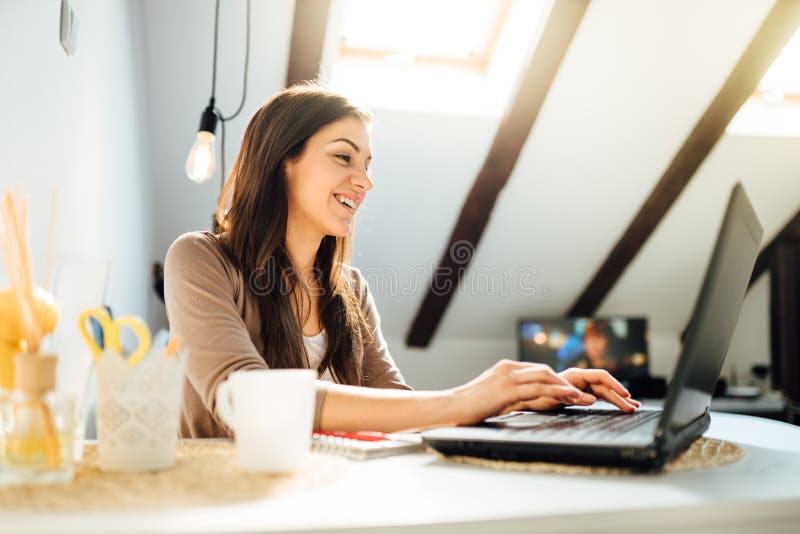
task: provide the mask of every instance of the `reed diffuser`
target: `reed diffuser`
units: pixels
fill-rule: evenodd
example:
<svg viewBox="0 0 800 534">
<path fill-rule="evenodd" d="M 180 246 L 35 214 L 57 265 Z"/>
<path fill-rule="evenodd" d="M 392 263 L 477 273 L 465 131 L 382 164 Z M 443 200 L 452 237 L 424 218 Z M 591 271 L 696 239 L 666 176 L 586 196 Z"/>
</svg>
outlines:
<svg viewBox="0 0 800 534">
<path fill-rule="evenodd" d="M 10 289 L 0 293 L 0 311 L 3 325 L 0 331 L 0 396 L 0 456 L 4 477 L 11 482 L 45 482 L 69 479 L 72 475 L 72 427 L 73 407 L 70 399 L 55 392 L 57 356 L 40 352 L 43 337 L 54 329 L 58 316 L 58 308 L 47 288 L 52 252 L 48 250 L 45 283 L 41 288 L 34 288 L 27 237 L 27 200 L 18 186 L 6 191 L 0 203 L 0 241 L 11 285 Z M 55 205 L 54 193 L 50 227 L 52 236 Z M 52 238 L 48 240 L 48 249 L 52 248 Z"/>
</svg>

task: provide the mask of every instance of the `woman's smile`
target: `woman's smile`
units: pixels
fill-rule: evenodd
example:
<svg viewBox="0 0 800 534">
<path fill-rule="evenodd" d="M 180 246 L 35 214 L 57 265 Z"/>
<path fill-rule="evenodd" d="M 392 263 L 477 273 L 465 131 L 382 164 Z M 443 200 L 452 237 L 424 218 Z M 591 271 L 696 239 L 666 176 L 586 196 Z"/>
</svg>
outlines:
<svg viewBox="0 0 800 534">
<path fill-rule="evenodd" d="M 338 199 L 334 198 L 334 199 L 337 205 L 338 203 L 339 208 L 345 212 L 349 215 L 352 216 L 355 214 L 355 210 L 351 207 L 340 201 Z"/>
<path fill-rule="evenodd" d="M 335 193 L 333 196 L 337 203 L 351 214 L 354 214 L 359 204 L 359 201 L 348 196 L 346 196 L 340 193 Z"/>
</svg>

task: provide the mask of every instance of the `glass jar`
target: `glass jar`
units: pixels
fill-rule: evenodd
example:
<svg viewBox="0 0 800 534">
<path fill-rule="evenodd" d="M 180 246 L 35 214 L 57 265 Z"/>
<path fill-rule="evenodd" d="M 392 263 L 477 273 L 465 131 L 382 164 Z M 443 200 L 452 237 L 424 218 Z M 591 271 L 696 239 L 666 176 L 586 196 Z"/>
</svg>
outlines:
<svg viewBox="0 0 800 534">
<path fill-rule="evenodd" d="M 73 471 L 74 400 L 72 396 L 54 391 L 56 357 L 52 355 L 19 353 L 15 357 L 15 385 L 13 391 L 0 400 L 0 425 L 2 429 L 0 438 L 2 469 L 2 482 L 8 484 L 50 483 L 71 480 Z"/>
</svg>

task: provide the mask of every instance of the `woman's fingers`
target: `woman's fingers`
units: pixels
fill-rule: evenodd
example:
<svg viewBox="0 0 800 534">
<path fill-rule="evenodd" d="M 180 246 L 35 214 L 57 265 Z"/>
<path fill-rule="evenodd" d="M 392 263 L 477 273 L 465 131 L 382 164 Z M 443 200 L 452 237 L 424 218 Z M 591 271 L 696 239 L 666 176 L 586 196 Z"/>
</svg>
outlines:
<svg viewBox="0 0 800 534">
<path fill-rule="evenodd" d="M 502 415 L 515 411 L 527 410 L 540 411 L 548 411 L 563 407 L 567 403 L 558 398 L 549 396 L 543 396 L 532 400 L 522 401 L 509 406 L 499 414 Z"/>
<path fill-rule="evenodd" d="M 600 398 L 611 403 L 621 410 L 627 413 L 633 412 L 640 406 L 639 402 L 631 398 L 629 392 L 605 370 L 597 369 L 569 369 L 557 375 L 549 366 L 517 362 L 511 366 L 509 361 L 509 376 L 514 386 L 515 393 L 513 402 L 502 410 L 502 414 L 520 410 L 549 410 L 565 405 L 591 405 Z"/>
<path fill-rule="evenodd" d="M 583 369 L 571 368 L 560 374 L 576 387 L 583 390 L 590 386 L 601 385 L 614 391 L 622 398 L 630 398 L 630 394 L 627 389 L 605 370 L 601 369 Z"/>
<path fill-rule="evenodd" d="M 558 400 L 561 404 L 575 404 L 592 395 L 583 392 L 570 385 L 562 385 L 532 382 L 517 386 L 516 391 L 517 393 L 516 398 L 517 402 L 532 401 L 541 397 L 551 397 Z"/>
<path fill-rule="evenodd" d="M 520 363 L 520 367 L 514 369 L 511 373 L 512 380 L 515 384 L 518 391 L 517 400 L 526 403 L 529 409 L 544 409 L 542 408 L 532 408 L 531 403 L 535 403 L 538 406 L 547 406 L 551 408 L 563 404 L 592 404 L 596 399 L 594 395 L 584 392 L 567 378 L 556 373 L 547 365 Z M 601 377 L 594 380 L 600 381 Z"/>
<path fill-rule="evenodd" d="M 584 393 L 584 395 L 575 402 L 573 404 L 577 405 L 586 406 L 590 405 L 597 401 L 597 397 L 590 393 Z"/>
<path fill-rule="evenodd" d="M 622 411 L 630 413 L 636 410 L 640 404 L 636 401 L 627 397 L 623 397 L 613 389 L 603 384 L 598 383 L 590 385 L 591 390 L 599 397 L 602 398 L 618 407 Z"/>
<path fill-rule="evenodd" d="M 608 388 L 616 393 L 621 397 L 630 398 L 630 392 L 606 370 L 598 369 L 593 369 L 591 370 L 586 370 L 585 379 L 590 385 L 601 385 Z"/>
<path fill-rule="evenodd" d="M 493 409 L 502 415 L 517 410 L 551 410 L 566 405 L 591 405 L 599 398 L 606 400 L 625 412 L 634 412 L 640 404 L 631 398 L 629 392 L 605 370 L 595 369 L 569 369 L 561 373 L 556 373 L 547 365 L 507 360 L 502 360 L 477 379 L 474 386 L 485 385 L 494 396 L 502 393 L 502 404 Z M 474 418 L 478 420 L 488 416 L 478 409 Z M 471 391 L 472 384 L 465 386 L 464 391 Z"/>
<path fill-rule="evenodd" d="M 531 364 L 513 370 L 510 374 L 513 381 L 518 384 L 533 382 L 540 382 L 568 386 L 572 386 L 568 380 L 554 372 L 550 366 Z"/>
<path fill-rule="evenodd" d="M 504 415 L 511 412 L 523 410 L 527 409 L 531 409 L 528 407 L 528 403 L 524 402 L 517 402 L 507 407 L 501 411 L 498 415 Z M 558 401 L 553 401 L 556 402 Z"/>
</svg>

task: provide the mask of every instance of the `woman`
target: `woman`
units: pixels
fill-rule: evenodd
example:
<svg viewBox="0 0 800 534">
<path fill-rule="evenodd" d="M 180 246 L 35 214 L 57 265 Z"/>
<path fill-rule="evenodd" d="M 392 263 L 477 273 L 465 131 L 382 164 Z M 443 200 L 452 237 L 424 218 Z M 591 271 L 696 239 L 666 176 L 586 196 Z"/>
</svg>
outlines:
<svg viewBox="0 0 800 534">
<path fill-rule="evenodd" d="M 576 367 L 583 368 L 587 368 L 604 369 L 610 372 L 615 372 L 617 365 L 616 359 L 609 351 L 611 341 L 614 337 L 613 333 L 610 327 L 607 323 L 600 321 L 593 321 L 586 324 L 582 337 L 584 350 L 575 356 L 570 364 Z"/>
<path fill-rule="evenodd" d="M 181 431 L 185 437 L 214 437 L 231 435 L 215 413 L 216 388 L 235 370 L 275 368 L 313 368 L 319 373 L 315 428 L 326 430 L 362 430 L 393 431 L 446 424 L 469 424 L 510 409 L 550 409 L 566 404 L 591 404 L 600 396 L 628 412 L 640 405 L 605 371 L 571 369 L 557 375 L 548 366 L 503 360 L 467 384 L 444 391 L 414 392 L 407 386 L 387 349 L 372 296 L 358 270 L 347 265 L 356 214 L 373 185 L 369 172 L 372 151 L 368 113 L 334 93 L 312 85 L 292 87 L 275 95 L 251 118 L 233 169 L 219 200 L 217 233 L 195 232 L 179 237 L 169 250 L 165 264 L 165 298 L 172 331 L 183 341 L 186 375 Z M 232 193 L 230 208 L 224 212 L 225 200 Z"/>
</svg>

